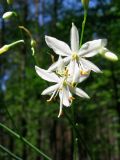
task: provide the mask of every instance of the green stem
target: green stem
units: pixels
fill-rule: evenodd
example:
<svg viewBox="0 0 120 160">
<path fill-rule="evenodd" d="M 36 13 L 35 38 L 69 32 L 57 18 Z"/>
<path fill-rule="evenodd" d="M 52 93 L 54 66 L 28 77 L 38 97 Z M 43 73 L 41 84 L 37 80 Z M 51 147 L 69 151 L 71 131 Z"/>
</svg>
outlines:
<svg viewBox="0 0 120 160">
<path fill-rule="evenodd" d="M 92 160 L 93 159 L 88 147 L 85 142 L 85 141 L 82 137 L 82 136 L 79 131 L 78 129 L 78 125 L 76 124 L 74 124 L 74 123 L 64 108 L 64 113 L 69 122 L 73 128 L 74 131 L 76 135 L 77 141 L 76 140 L 77 145 L 81 143 L 82 143 L 85 145 L 83 146 L 86 151 L 88 155 L 89 160 Z"/>
<path fill-rule="evenodd" d="M 75 106 L 71 107 L 72 111 L 72 115 L 73 127 L 73 160 L 76 160 L 77 158 L 77 147 L 78 147 L 76 139 L 77 139 L 77 136 L 75 130 L 74 131 L 75 125 L 75 112 L 74 114 L 75 110 L 74 112 L 74 107 Z"/>
<path fill-rule="evenodd" d="M 15 123 L 14 122 L 13 118 L 8 109 L 6 105 L 5 107 L 6 113 L 7 113 L 12 123 L 12 124 L 17 132 L 18 132 L 18 129 Z"/>
<path fill-rule="evenodd" d="M 9 47 L 11 47 L 15 45 L 20 43 L 24 43 L 24 40 L 19 40 L 17 41 L 10 44 L 9 43 Z"/>
<path fill-rule="evenodd" d="M 16 138 L 20 140 L 25 144 L 32 148 L 34 150 L 39 154 L 41 155 L 48 160 L 53 160 L 45 154 L 40 150 L 32 144 L 26 139 L 15 132 L 6 126 L 4 124 L 0 123 L 0 127 L 4 129 L 9 133 L 15 137 Z"/>
<path fill-rule="evenodd" d="M 83 38 L 85 26 L 87 17 L 87 10 L 85 8 L 84 13 L 84 19 L 82 23 L 82 29 L 80 41 L 80 48 L 82 46 Z"/>
<path fill-rule="evenodd" d="M 24 160 L 14 154 L 6 148 L 0 144 L 0 149 L 5 152 L 9 155 L 16 160 Z"/>
<path fill-rule="evenodd" d="M 18 26 L 19 28 L 25 31 L 30 38 L 31 39 L 32 39 L 32 35 L 28 29 L 23 26 Z"/>
</svg>

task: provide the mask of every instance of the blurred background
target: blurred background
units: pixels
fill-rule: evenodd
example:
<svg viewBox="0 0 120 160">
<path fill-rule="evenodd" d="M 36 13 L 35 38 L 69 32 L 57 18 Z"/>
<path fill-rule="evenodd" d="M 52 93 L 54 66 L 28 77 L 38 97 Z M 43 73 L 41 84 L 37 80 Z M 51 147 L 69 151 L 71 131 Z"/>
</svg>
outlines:
<svg viewBox="0 0 120 160">
<path fill-rule="evenodd" d="M 41 96 L 41 92 L 48 86 L 51 85 L 40 78 L 37 75 L 34 67 L 36 63 L 31 51 L 30 38 L 24 31 L 19 29 L 18 26 L 24 26 L 29 30 L 36 41 L 35 56 L 39 67 L 47 69 L 52 62 L 51 55 L 56 61 L 57 57 L 50 48 L 49 49 L 45 43 L 44 36 L 47 35 L 55 37 L 69 44 L 70 42 L 70 33 L 71 23 L 74 22 L 81 33 L 81 26 L 83 18 L 83 7 L 80 0 L 15 0 L 11 6 L 7 4 L 6 0 L 0 0 L 0 47 L 19 39 L 24 39 L 26 44 L 20 44 L 0 56 L 0 122 L 17 132 L 9 116 L 8 111 L 9 111 L 21 134 L 33 144 L 42 150 L 54 160 L 73 160 L 73 150 L 72 127 L 69 122 L 64 113 L 61 118 L 57 118 L 59 107 L 59 100 L 57 99 L 49 103 L 45 101 L 50 97 L 45 96 Z M 85 90 L 92 99 L 88 100 L 75 97 L 76 98 L 71 107 L 75 107 L 75 118 L 79 132 L 81 136 L 81 141 L 78 146 L 78 156 L 80 160 L 120 160 L 120 79 L 120 65 L 119 61 L 115 62 L 111 62 L 98 55 L 91 59 L 97 66 L 103 70 L 103 74 L 97 74 L 92 72 L 90 77 L 78 86 Z M 119 0 L 90 0 L 90 4 L 84 37 L 84 42 L 99 38 L 108 38 L 108 43 L 107 48 L 119 56 L 120 50 L 120 4 Z M 22 141 L 16 139 L 0 128 L 0 144 L 6 147 L 12 152 L 26 160 L 43 160 L 46 159 L 39 155 L 21 142 Z M 9 20 L 5 21 L 2 18 L 3 13 L 12 10 L 16 11 L 20 15 L 16 18 L 14 17 Z M 0 149 L 0 160 L 11 160 L 12 158 Z M 71 115 L 71 108 L 66 108 L 67 113 Z"/>
</svg>

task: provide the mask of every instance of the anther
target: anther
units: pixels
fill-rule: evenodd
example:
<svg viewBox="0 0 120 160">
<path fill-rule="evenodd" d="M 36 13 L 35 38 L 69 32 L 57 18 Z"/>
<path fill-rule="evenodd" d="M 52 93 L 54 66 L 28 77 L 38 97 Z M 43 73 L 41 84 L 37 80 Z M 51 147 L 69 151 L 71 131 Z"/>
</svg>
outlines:
<svg viewBox="0 0 120 160">
<path fill-rule="evenodd" d="M 80 73 L 82 75 L 86 75 L 90 72 L 82 70 L 81 70 Z"/>
</svg>

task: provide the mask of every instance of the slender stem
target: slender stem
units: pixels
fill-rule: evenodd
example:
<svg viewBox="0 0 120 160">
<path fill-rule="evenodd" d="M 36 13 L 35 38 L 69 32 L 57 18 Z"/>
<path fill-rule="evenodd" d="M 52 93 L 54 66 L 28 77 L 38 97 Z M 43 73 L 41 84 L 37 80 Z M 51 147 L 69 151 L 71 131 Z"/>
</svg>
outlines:
<svg viewBox="0 0 120 160">
<path fill-rule="evenodd" d="M 32 36 L 29 30 L 23 26 L 18 26 L 18 27 L 26 32 L 28 36 L 32 39 Z"/>
<path fill-rule="evenodd" d="M 0 149 L 5 152 L 9 155 L 16 160 L 24 160 L 14 154 L 6 148 L 0 144 Z"/>
<path fill-rule="evenodd" d="M 18 129 L 15 123 L 14 124 L 14 120 L 7 107 L 6 105 L 5 108 L 5 109 L 12 123 L 12 124 L 17 132 L 18 132 Z"/>
<path fill-rule="evenodd" d="M 26 139 L 15 132 L 6 126 L 4 124 L 0 123 L 0 127 L 4 129 L 9 133 L 12 135 L 16 138 L 22 141 L 22 142 L 30 147 L 38 153 L 44 157 L 48 160 L 53 160 L 45 154 L 40 150 L 32 144 Z"/>
<path fill-rule="evenodd" d="M 24 40 L 19 40 L 17 41 L 10 44 L 9 43 L 9 47 L 11 47 L 15 45 L 20 43 L 24 43 Z"/>
<path fill-rule="evenodd" d="M 83 40 L 84 31 L 87 17 L 87 10 L 85 8 L 84 13 L 84 19 L 82 23 L 82 29 L 80 41 L 80 47 L 81 47 Z"/>
<path fill-rule="evenodd" d="M 18 28 L 22 29 L 21 30 L 21 34 L 23 29 L 24 30 L 30 38 L 32 41 L 33 38 L 31 33 L 28 29 L 23 26 L 19 26 L 18 24 Z M 32 53 L 32 55 L 34 58 L 35 63 L 38 65 L 38 60 L 35 53 Z M 34 48 L 35 47 L 30 46 L 33 48 L 32 51 L 32 52 L 35 52 Z M 34 50 L 34 51 L 33 51 L 33 50 Z"/>
<path fill-rule="evenodd" d="M 76 133 L 77 141 L 79 144 L 82 143 L 84 144 L 84 148 L 86 151 L 88 155 L 89 160 L 92 160 L 93 159 L 88 147 L 85 142 L 85 141 L 82 137 L 78 129 L 77 125 L 74 125 L 73 121 L 72 120 L 64 108 L 64 112 L 66 117 L 73 128 L 75 133 Z"/>
<path fill-rule="evenodd" d="M 75 110 L 74 112 L 74 107 L 75 106 L 71 107 L 72 111 L 72 115 L 73 127 L 74 125 L 73 130 L 73 160 L 76 160 L 77 158 L 77 147 L 78 147 L 76 139 L 77 139 L 77 136 L 75 130 L 74 131 L 75 125 L 75 112 L 74 114 Z"/>
</svg>

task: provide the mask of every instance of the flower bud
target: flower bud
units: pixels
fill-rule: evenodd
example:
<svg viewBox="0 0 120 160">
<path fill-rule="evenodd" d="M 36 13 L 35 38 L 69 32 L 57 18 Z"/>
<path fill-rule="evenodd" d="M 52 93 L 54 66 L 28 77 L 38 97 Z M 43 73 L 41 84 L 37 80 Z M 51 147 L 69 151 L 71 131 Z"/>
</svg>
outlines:
<svg viewBox="0 0 120 160">
<path fill-rule="evenodd" d="M 23 40 L 19 40 L 17 41 L 16 41 L 10 44 L 6 45 L 4 45 L 4 46 L 0 48 L 0 54 L 1 54 L 7 51 L 12 47 L 19 43 L 24 43 L 24 41 Z"/>
<path fill-rule="evenodd" d="M 113 53 L 106 48 L 103 48 L 100 52 L 101 55 L 107 59 L 113 61 L 117 61 L 118 59 L 117 55 Z"/>
<path fill-rule="evenodd" d="M 36 46 L 36 41 L 33 39 L 31 39 L 31 46 L 34 47 Z"/>
<path fill-rule="evenodd" d="M 7 2 L 9 5 L 13 3 L 13 0 L 7 0 Z"/>
<path fill-rule="evenodd" d="M 0 54 L 1 54 L 9 50 L 9 45 L 4 45 L 4 46 L 0 48 Z"/>
<path fill-rule="evenodd" d="M 4 13 L 2 17 L 4 19 L 8 19 L 12 17 L 12 16 L 16 16 L 18 15 L 14 12 L 11 11 Z"/>
<path fill-rule="evenodd" d="M 35 52 L 36 42 L 34 39 L 31 39 L 31 48 L 32 54 L 34 57 Z"/>
<path fill-rule="evenodd" d="M 34 47 L 31 47 L 32 54 L 34 57 L 35 51 Z"/>
<path fill-rule="evenodd" d="M 87 10 L 89 5 L 89 0 L 81 0 L 85 10 Z"/>
<path fill-rule="evenodd" d="M 109 51 L 107 52 L 106 52 L 104 56 L 106 57 L 104 58 L 108 58 L 106 59 L 113 61 L 117 61 L 118 59 L 117 55 L 116 55 L 113 53 Z"/>
</svg>

